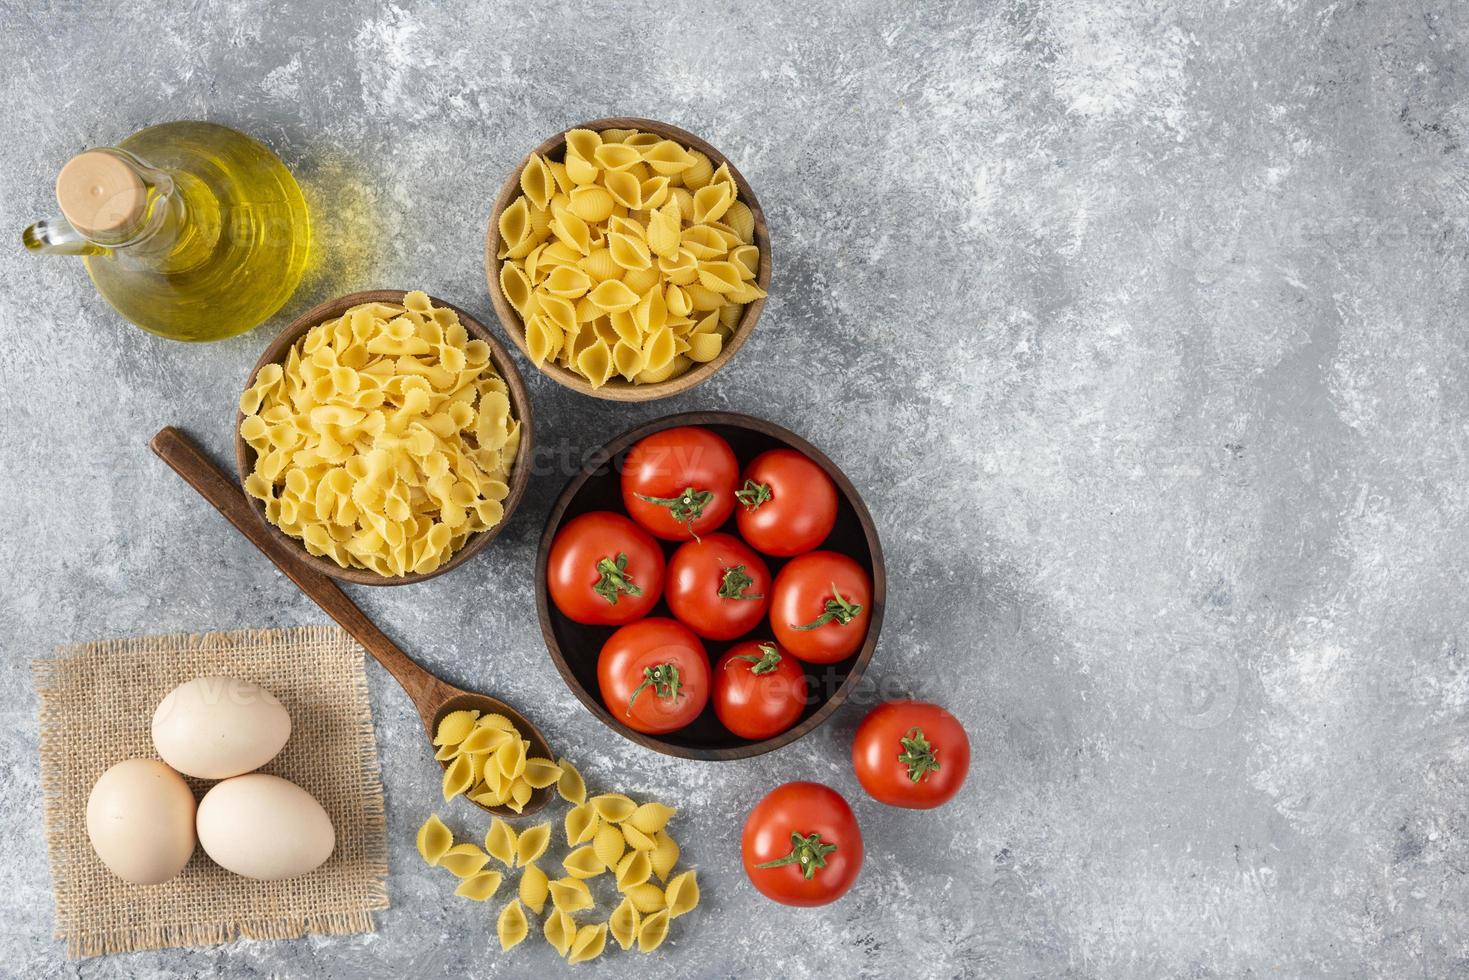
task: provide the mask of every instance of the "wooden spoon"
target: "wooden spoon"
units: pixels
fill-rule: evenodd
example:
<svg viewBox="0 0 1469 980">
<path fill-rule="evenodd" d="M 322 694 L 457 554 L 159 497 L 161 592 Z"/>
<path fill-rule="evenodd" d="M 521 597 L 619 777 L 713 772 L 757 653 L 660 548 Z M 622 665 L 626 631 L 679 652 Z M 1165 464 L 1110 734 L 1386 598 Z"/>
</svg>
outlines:
<svg viewBox="0 0 1469 980">
<path fill-rule="evenodd" d="M 249 509 L 250 505 L 243 492 L 211 462 L 182 431 L 172 426 L 162 429 L 149 443 L 153 451 L 184 479 L 383 666 L 397 680 L 416 706 L 431 741 L 441 719 L 455 710 L 478 709 L 482 714 L 497 713 L 509 718 L 529 744 L 528 756 L 554 758 L 544 737 L 524 716 L 506 703 L 486 695 L 457 688 L 429 673 L 406 655 L 362 613 L 333 580 L 301 563 L 290 550 L 274 538 Z M 549 800 L 551 788 L 537 789 L 518 815 L 508 807 L 474 804 L 498 816 L 527 816 L 541 809 Z"/>
</svg>

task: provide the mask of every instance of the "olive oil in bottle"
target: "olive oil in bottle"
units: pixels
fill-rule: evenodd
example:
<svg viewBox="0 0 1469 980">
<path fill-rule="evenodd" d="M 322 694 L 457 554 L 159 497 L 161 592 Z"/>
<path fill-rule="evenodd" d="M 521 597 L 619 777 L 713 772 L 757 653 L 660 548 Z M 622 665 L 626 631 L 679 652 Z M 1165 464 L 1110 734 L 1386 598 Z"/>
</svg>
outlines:
<svg viewBox="0 0 1469 980">
<path fill-rule="evenodd" d="M 293 293 L 306 268 L 311 234 L 306 202 L 293 176 L 270 150 L 245 134 L 223 126 L 201 122 L 171 122 L 144 129 L 113 147 L 85 151 L 68 162 L 58 175 L 56 193 L 64 217 L 31 225 L 22 236 L 27 248 L 44 253 L 80 255 L 97 289 L 120 314 L 147 331 L 172 339 L 195 341 L 223 339 L 253 328 L 274 314 Z"/>
</svg>

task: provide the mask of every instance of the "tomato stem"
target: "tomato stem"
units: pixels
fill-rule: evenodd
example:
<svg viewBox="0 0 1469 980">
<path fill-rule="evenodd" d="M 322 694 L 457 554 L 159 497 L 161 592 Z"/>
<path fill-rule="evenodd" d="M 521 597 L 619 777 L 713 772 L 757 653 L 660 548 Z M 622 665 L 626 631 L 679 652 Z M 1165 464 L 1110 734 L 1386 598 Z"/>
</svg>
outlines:
<svg viewBox="0 0 1469 980">
<path fill-rule="evenodd" d="M 642 681 L 629 698 L 626 714 L 630 715 L 633 704 L 642 691 L 651 687 L 656 697 L 676 700 L 681 692 L 681 682 L 677 665 L 671 662 L 652 667 L 644 668 L 644 676 Z"/>
<path fill-rule="evenodd" d="M 753 512 L 763 504 L 772 499 L 771 487 L 767 484 L 763 484 L 747 479 L 743 488 L 737 491 L 735 495 L 738 501 L 746 506 L 749 511 Z"/>
<path fill-rule="evenodd" d="M 745 592 L 755 581 L 747 574 L 745 565 L 741 564 L 725 570 L 722 577 L 721 585 L 718 591 L 718 596 L 725 599 L 748 600 L 765 598 L 763 594 Z"/>
<path fill-rule="evenodd" d="M 753 665 L 749 670 L 756 675 L 761 675 L 775 671 L 782 658 L 777 648 L 772 644 L 758 644 L 761 655 L 747 654 L 736 655 L 727 666 L 733 666 L 735 660 L 747 661 Z"/>
<path fill-rule="evenodd" d="M 611 605 L 616 605 L 620 593 L 632 596 L 642 596 L 642 589 L 635 584 L 626 572 L 629 557 L 624 553 L 619 553 L 615 560 L 603 556 L 596 566 L 601 577 L 593 590 Z"/>
<path fill-rule="evenodd" d="M 668 508 L 673 518 L 686 526 L 690 533 L 693 533 L 692 522 L 702 516 L 703 510 L 714 498 L 714 492 L 707 490 L 697 490 L 689 485 L 676 497 L 661 498 L 642 494 L 635 495 L 641 500 Z"/>
<path fill-rule="evenodd" d="M 862 612 L 862 605 L 850 602 L 840 595 L 836 585 L 832 583 L 833 598 L 826 601 L 824 612 L 817 619 L 805 625 L 790 624 L 796 630 L 813 630 L 832 621 L 840 625 L 846 625 Z"/>
<path fill-rule="evenodd" d="M 914 783 L 920 782 L 929 772 L 939 770 L 940 765 L 936 758 L 936 749 L 930 744 L 921 728 L 914 726 L 900 742 L 904 750 L 896 759 L 908 767 L 909 778 Z"/>
<path fill-rule="evenodd" d="M 769 869 L 798 863 L 806 880 L 814 879 L 815 870 L 826 867 L 826 857 L 838 850 L 837 844 L 822 843 L 819 834 L 814 833 L 806 837 L 795 831 L 791 835 L 793 846 L 792 851 L 784 857 L 768 862 L 756 865 L 756 869 Z"/>
</svg>

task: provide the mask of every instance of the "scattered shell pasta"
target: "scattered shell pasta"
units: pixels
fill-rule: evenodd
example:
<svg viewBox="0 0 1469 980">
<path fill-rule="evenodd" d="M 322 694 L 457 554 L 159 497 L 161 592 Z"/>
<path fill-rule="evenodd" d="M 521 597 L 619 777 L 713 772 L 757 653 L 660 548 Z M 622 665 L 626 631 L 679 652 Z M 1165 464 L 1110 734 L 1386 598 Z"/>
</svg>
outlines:
<svg viewBox="0 0 1469 980">
<path fill-rule="evenodd" d="M 529 924 L 523 908 L 518 900 L 512 900 L 501 912 L 497 918 L 496 928 L 502 951 L 507 951 L 524 940 L 528 936 Z"/>
<path fill-rule="evenodd" d="M 551 828 L 548 823 L 542 823 L 531 827 L 520 833 L 516 843 L 516 855 L 517 863 L 523 867 L 532 863 L 546 851 L 550 838 Z"/>
<path fill-rule="evenodd" d="M 755 219 L 727 165 L 715 168 L 705 154 L 653 134 L 630 130 L 577 130 L 568 131 L 563 161 L 532 155 L 520 174 L 521 194 L 499 215 L 499 289 L 521 318 L 526 348 L 538 366 L 553 361 L 599 387 L 616 377 L 635 384 L 664 381 L 718 356 L 747 305 L 767 295 L 757 284 L 761 256 L 755 238 Z"/>
<path fill-rule="evenodd" d="M 523 866 L 519 887 L 519 900 L 538 915 L 544 911 L 544 907 L 549 895 L 549 881 L 546 875 L 533 861 Z"/>
<path fill-rule="evenodd" d="M 578 929 L 568 955 L 568 963 L 573 964 L 598 958 L 604 950 L 608 928 L 605 923 L 582 926 Z"/>
<path fill-rule="evenodd" d="M 443 824 L 437 814 L 431 814 L 419 830 L 416 839 L 416 847 L 424 861 L 430 865 L 436 865 L 453 844 L 452 832 Z"/>
<path fill-rule="evenodd" d="M 480 902 L 486 901 L 495 894 L 504 879 L 500 871 L 480 871 L 470 877 L 463 879 L 455 891 L 456 895 Z"/>
<path fill-rule="evenodd" d="M 516 832 L 497 816 L 492 821 L 486 834 L 484 846 L 486 853 L 507 867 L 513 867 L 515 863 L 517 839 Z"/>
<path fill-rule="evenodd" d="M 560 796 L 568 802 L 578 807 L 584 804 L 586 800 L 586 790 L 584 781 L 580 774 L 567 759 L 562 758 L 557 761 L 561 771 L 557 783 L 557 789 Z"/>
<path fill-rule="evenodd" d="M 463 546 L 471 534 L 499 525 L 522 430 L 511 412 L 507 386 L 491 364 L 489 344 L 469 337 L 455 310 L 435 307 L 423 291 L 407 292 L 402 304 L 367 303 L 310 329 L 289 349 L 284 362 L 264 365 L 240 399 L 240 435 L 257 456 L 244 490 L 263 504 L 267 520 L 301 542 L 310 554 L 387 577 L 431 573 Z"/>
<path fill-rule="evenodd" d="M 693 869 L 668 877 L 679 859 L 679 848 L 666 829 L 676 810 L 654 802 L 639 803 L 622 794 L 604 793 L 586 800 L 585 783 L 566 759 L 539 761 L 556 769 L 558 790 L 567 772 L 573 774 L 572 797 L 580 796 L 585 802 L 572 806 L 564 820 L 566 850 L 560 861 L 567 875 L 552 881 L 536 862 L 553 846 L 553 824 L 544 821 L 517 832 L 506 821 L 494 817 L 485 832 L 483 850 L 475 843 L 455 843 L 452 831 L 434 813 L 419 827 L 414 844 L 427 864 L 444 868 L 459 878 L 454 894 L 475 902 L 487 902 L 500 892 L 507 872 L 485 869 L 492 858 L 508 869 L 521 868 L 514 894 L 496 916 L 496 931 L 503 952 L 526 940 L 532 926 L 527 913 L 545 917 L 541 930 L 547 941 L 568 964 L 596 959 L 606 951 L 609 934 L 620 949 L 653 952 L 666 940 L 670 922 L 697 907 L 701 895 Z M 452 750 L 451 762 L 468 759 L 475 772 L 498 773 L 498 756 L 515 727 L 503 716 L 458 712 L 446 716 L 436 733 L 435 743 Z M 590 885 L 608 871 L 621 899 L 605 920 L 596 921 L 597 898 Z M 591 911 L 594 921 L 577 923 L 577 915 Z M 652 882 L 655 872 L 664 886 Z"/>
</svg>

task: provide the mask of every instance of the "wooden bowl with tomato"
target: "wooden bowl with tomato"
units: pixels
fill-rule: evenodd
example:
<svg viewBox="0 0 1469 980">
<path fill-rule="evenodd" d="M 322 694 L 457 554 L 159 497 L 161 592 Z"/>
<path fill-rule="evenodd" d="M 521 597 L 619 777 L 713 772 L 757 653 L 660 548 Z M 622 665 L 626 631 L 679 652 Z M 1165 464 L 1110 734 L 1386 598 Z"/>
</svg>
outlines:
<svg viewBox="0 0 1469 980">
<path fill-rule="evenodd" d="M 877 530 L 858 492 L 834 462 L 802 437 L 763 419 L 729 412 L 695 412 L 668 416 L 632 429 L 589 454 L 551 508 L 537 556 L 537 611 L 551 659 L 572 691 L 597 718 L 624 737 L 666 755 L 716 761 L 750 758 L 794 742 L 826 721 L 855 688 L 876 646 L 886 600 L 885 570 Z"/>
</svg>

